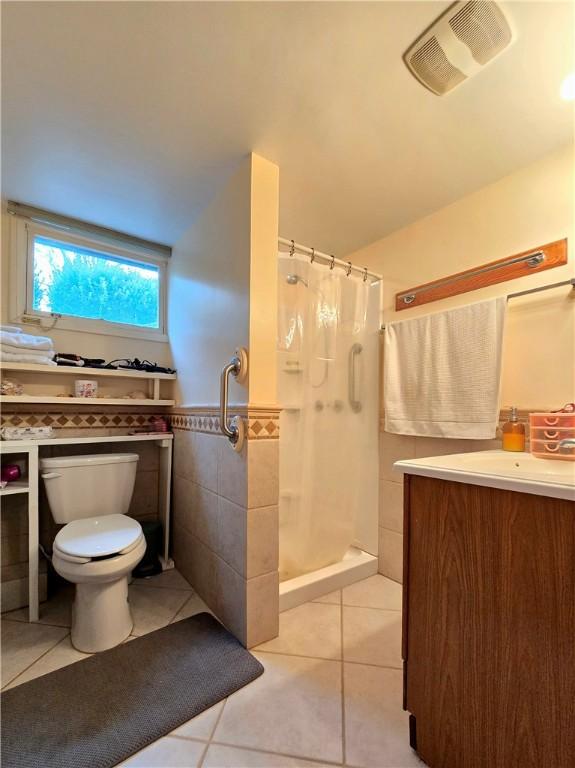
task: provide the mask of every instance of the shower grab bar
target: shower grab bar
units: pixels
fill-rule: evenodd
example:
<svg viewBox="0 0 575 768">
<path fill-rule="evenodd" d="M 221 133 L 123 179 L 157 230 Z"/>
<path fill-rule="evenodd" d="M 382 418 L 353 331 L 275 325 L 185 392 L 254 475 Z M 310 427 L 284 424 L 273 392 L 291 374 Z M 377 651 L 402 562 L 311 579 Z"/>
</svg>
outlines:
<svg viewBox="0 0 575 768">
<path fill-rule="evenodd" d="M 239 452 L 242 447 L 245 434 L 245 429 L 243 421 L 238 417 L 232 418 L 232 423 L 228 424 L 228 409 L 229 377 L 231 373 L 241 384 L 245 380 L 247 373 L 247 353 L 244 348 L 240 348 L 223 369 L 220 378 L 220 411 L 219 415 L 220 429 L 223 435 L 227 437 L 235 450 Z"/>
<path fill-rule="evenodd" d="M 356 368 L 355 361 L 357 356 L 362 352 L 363 348 L 361 344 L 356 342 L 351 346 L 349 354 L 348 381 L 348 398 L 350 406 L 353 412 L 358 413 L 362 410 L 362 405 L 359 400 L 355 399 L 356 393 Z"/>
</svg>

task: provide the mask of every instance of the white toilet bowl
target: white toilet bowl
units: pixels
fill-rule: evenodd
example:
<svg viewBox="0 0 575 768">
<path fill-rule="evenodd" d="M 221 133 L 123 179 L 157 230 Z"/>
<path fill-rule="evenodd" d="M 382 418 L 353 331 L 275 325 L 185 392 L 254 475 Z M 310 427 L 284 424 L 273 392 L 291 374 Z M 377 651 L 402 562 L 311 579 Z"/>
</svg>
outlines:
<svg viewBox="0 0 575 768">
<path fill-rule="evenodd" d="M 128 576 L 145 554 L 146 544 L 141 526 L 138 521 L 123 514 L 128 509 L 132 495 L 138 454 L 108 454 L 102 455 L 60 457 L 41 460 L 40 464 L 53 517 L 57 523 L 66 523 L 54 539 L 52 563 L 57 573 L 76 586 L 72 615 L 71 641 L 78 650 L 91 653 L 109 649 L 124 641 L 130 635 L 133 625 L 128 599 Z"/>
<path fill-rule="evenodd" d="M 90 518 L 69 523 L 59 533 L 54 541 L 52 563 L 57 573 L 76 586 L 72 615 L 71 641 L 74 647 L 81 651 L 92 653 L 109 649 L 123 642 L 131 633 L 133 622 L 128 601 L 128 576 L 145 554 L 146 544 L 140 524 L 135 520 L 122 515 L 112 515 L 101 518 Z M 106 556 L 101 554 L 103 548 L 107 551 Z M 108 546 L 101 547 L 104 540 Z"/>
</svg>

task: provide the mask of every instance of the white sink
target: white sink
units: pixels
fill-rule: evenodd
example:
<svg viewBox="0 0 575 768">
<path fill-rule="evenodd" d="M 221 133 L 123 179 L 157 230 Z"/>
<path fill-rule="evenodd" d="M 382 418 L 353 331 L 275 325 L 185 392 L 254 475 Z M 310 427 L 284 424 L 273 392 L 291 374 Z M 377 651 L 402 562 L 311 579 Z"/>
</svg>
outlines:
<svg viewBox="0 0 575 768">
<path fill-rule="evenodd" d="M 498 450 L 492 450 L 400 461 L 395 463 L 395 467 L 403 473 L 437 478 L 564 499 L 575 500 L 575 461 L 538 459 L 527 453 L 515 453 Z"/>
</svg>

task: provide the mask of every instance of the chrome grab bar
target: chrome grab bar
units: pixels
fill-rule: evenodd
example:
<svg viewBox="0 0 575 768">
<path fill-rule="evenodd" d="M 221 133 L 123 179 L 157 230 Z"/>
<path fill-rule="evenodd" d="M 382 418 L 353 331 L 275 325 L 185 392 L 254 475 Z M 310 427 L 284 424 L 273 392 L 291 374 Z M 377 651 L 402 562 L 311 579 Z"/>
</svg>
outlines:
<svg viewBox="0 0 575 768">
<path fill-rule="evenodd" d="M 362 405 L 360 401 L 356 399 L 356 380 L 355 369 L 356 371 L 355 361 L 356 357 L 362 352 L 363 348 L 360 343 L 356 342 L 351 346 L 349 354 L 348 379 L 348 398 L 350 406 L 353 412 L 358 413 L 362 410 Z"/>
<path fill-rule="evenodd" d="M 244 382 L 247 371 L 247 352 L 243 349 L 238 349 L 227 365 L 223 368 L 220 379 L 220 408 L 219 419 L 221 432 L 228 438 L 230 442 L 237 451 L 241 450 L 244 436 L 244 428 L 243 421 L 238 417 L 234 417 L 232 423 L 228 423 L 228 409 L 229 375 L 231 374 L 238 380 Z"/>
</svg>

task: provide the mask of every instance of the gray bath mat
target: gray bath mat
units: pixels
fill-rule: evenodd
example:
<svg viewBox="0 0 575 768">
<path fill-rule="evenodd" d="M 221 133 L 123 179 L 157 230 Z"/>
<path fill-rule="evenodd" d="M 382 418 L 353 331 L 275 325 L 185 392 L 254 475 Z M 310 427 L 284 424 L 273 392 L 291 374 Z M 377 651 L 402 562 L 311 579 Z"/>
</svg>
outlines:
<svg viewBox="0 0 575 768">
<path fill-rule="evenodd" d="M 2 720 L 1 748 L 2 768 L 110 768 L 260 676 L 264 670 L 261 664 L 209 614 L 202 613 L 8 690 L 1 694 Z"/>
</svg>

